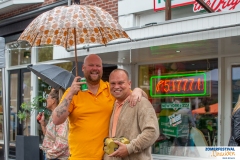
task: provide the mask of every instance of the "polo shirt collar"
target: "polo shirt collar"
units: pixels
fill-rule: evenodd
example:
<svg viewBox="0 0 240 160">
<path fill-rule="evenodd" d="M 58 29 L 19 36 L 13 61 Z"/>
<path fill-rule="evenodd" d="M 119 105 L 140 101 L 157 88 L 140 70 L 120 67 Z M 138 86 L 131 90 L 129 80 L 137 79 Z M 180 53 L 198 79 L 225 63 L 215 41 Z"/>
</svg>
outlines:
<svg viewBox="0 0 240 160">
<path fill-rule="evenodd" d="M 107 83 L 102 80 L 100 80 L 100 83 L 99 88 L 97 94 L 97 95 L 104 91 L 106 89 L 108 89 L 108 87 Z"/>
</svg>

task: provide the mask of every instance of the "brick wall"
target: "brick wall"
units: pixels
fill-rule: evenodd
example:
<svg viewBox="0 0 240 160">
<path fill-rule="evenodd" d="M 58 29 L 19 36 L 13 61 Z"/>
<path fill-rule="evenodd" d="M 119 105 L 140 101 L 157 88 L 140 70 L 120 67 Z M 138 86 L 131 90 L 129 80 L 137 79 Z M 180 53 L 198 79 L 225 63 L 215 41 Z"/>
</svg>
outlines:
<svg viewBox="0 0 240 160">
<path fill-rule="evenodd" d="M 9 12 L 10 13 L 0 14 L 0 20 L 15 16 L 20 14 L 23 13 L 39 8 L 43 6 L 51 4 L 56 2 L 57 1 L 59 0 L 45 0 L 44 3 L 40 3 L 32 5 L 27 6 L 17 10 Z"/>
<path fill-rule="evenodd" d="M 118 21 L 118 0 L 80 0 L 80 4 L 83 5 L 94 5 L 104 9 L 105 10 L 112 15 L 114 19 Z"/>
<path fill-rule="evenodd" d="M 108 12 L 117 20 L 118 20 L 118 0 L 80 0 L 82 6 L 83 5 L 94 5 L 100 7 L 104 9 Z M 0 20 L 9 18 L 13 16 L 19 15 L 19 14 L 23 13 L 39 8 L 43 6 L 48 5 L 52 3 L 54 3 L 59 0 L 45 0 L 44 3 L 40 4 L 36 4 L 21 8 L 22 9 L 18 9 L 18 10 L 3 14 L 0 14 Z"/>
</svg>

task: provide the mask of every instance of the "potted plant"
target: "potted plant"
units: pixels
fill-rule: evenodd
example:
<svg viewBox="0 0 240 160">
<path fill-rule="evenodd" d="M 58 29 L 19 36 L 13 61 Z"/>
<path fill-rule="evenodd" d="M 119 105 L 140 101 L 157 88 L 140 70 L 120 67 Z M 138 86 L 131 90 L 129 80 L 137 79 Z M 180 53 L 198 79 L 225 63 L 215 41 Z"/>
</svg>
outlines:
<svg viewBox="0 0 240 160">
<path fill-rule="evenodd" d="M 46 100 L 40 96 L 36 96 L 38 97 L 34 97 L 32 102 L 23 102 L 20 107 L 20 111 L 19 109 L 17 116 L 19 120 L 19 123 L 24 125 L 23 131 L 24 130 L 26 130 L 27 136 L 29 135 L 29 129 L 28 125 L 29 127 L 30 118 L 34 111 L 42 111 L 44 110 L 42 106 L 41 108 L 39 105 L 39 102 L 42 102 Z"/>
<path fill-rule="evenodd" d="M 38 96 L 33 98 L 33 101 L 29 102 L 25 102 L 21 104 L 20 109 L 18 112 L 17 116 L 20 124 L 23 124 L 23 131 L 26 131 L 26 136 L 24 135 L 17 135 L 16 138 L 16 160 L 39 160 L 39 151 L 39 136 L 35 136 L 29 135 L 29 124 L 31 115 L 35 112 L 33 111 L 39 111 L 44 109 L 41 107 L 39 107 L 39 102 L 42 102 L 46 99 L 44 99 L 40 96 Z"/>
</svg>

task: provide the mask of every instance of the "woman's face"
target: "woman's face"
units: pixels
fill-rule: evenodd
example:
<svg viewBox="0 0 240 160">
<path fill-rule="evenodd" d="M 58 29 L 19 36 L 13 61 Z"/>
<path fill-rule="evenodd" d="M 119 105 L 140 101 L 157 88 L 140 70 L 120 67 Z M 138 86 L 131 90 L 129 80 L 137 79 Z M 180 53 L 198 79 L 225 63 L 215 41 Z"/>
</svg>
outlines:
<svg viewBox="0 0 240 160">
<path fill-rule="evenodd" d="M 50 92 L 46 100 L 47 102 L 47 107 L 46 105 L 47 109 L 51 110 L 55 109 L 52 107 L 56 107 L 54 105 L 55 102 L 56 104 L 56 98 L 54 98 L 51 96 L 51 92 Z"/>
</svg>

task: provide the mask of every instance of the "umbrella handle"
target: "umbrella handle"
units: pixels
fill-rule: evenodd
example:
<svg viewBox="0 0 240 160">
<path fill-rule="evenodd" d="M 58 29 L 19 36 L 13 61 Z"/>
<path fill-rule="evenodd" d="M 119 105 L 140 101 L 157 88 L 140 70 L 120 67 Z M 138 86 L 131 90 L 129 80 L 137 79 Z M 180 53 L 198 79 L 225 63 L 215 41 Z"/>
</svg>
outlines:
<svg viewBox="0 0 240 160">
<path fill-rule="evenodd" d="M 75 60 L 76 74 L 76 78 L 78 75 L 78 64 L 77 55 L 76 42 L 76 30 L 74 27 L 74 44 L 75 48 L 74 46 L 75 54 Z"/>
</svg>

